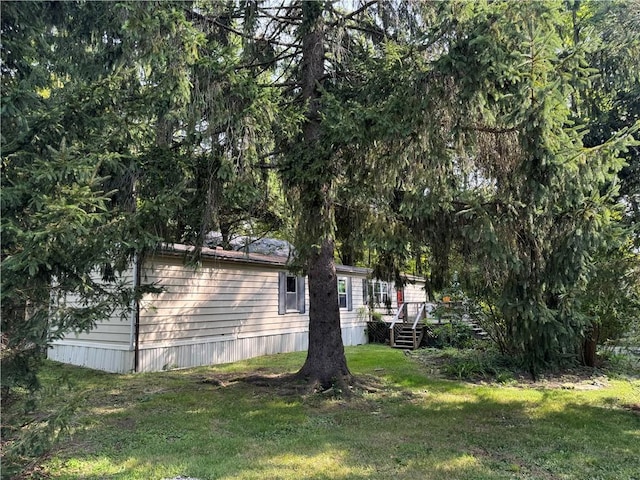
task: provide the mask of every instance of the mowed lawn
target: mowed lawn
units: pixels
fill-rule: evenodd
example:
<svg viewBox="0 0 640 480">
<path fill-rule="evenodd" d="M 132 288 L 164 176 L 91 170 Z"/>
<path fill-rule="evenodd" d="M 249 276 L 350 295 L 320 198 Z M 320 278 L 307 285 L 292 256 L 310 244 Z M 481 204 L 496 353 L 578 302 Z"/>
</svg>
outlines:
<svg viewBox="0 0 640 480">
<path fill-rule="evenodd" d="M 640 414 L 628 407 L 640 401 L 640 379 L 599 377 L 571 385 L 535 384 L 476 384 L 442 379 L 404 352 L 377 345 L 346 348 L 350 369 L 378 388 L 357 392 L 347 400 L 337 391 L 311 395 L 298 394 L 263 380 L 242 377 L 295 372 L 304 361 L 305 353 L 275 355 L 229 365 L 150 374 L 112 375 L 48 362 L 41 378 L 49 386 L 64 376 L 72 388 L 60 386 L 57 402 L 79 402 L 70 433 L 40 464 L 39 474 L 56 479 L 161 479 L 181 476 L 202 479 L 503 479 L 640 479 Z"/>
</svg>

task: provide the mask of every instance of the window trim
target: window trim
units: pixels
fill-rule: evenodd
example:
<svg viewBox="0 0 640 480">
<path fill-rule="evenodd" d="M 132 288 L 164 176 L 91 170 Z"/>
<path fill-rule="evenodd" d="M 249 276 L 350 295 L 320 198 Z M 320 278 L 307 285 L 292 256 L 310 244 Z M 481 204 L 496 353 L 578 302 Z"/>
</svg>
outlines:
<svg viewBox="0 0 640 480">
<path fill-rule="evenodd" d="M 343 310 L 352 311 L 353 307 L 352 282 L 351 277 L 341 276 L 337 277 L 337 281 L 338 303 L 339 309 Z M 345 287 L 345 293 L 341 294 L 340 292 L 340 282 L 344 281 Z M 345 306 L 340 306 L 340 299 L 341 295 L 345 297 Z"/>
<path fill-rule="evenodd" d="M 337 290 L 338 294 L 338 304 L 340 309 L 347 308 L 348 304 L 347 279 L 344 277 L 338 277 L 337 282 L 338 282 L 337 286 L 338 286 Z M 341 292 L 341 285 L 344 285 L 344 292 Z M 341 299 L 344 299 L 344 305 L 342 305 Z"/>
<path fill-rule="evenodd" d="M 296 277 L 292 275 L 286 275 L 285 294 L 285 312 L 295 312 L 299 310 L 298 301 L 298 282 Z M 290 307 L 293 303 L 294 308 Z M 293 286 L 293 290 L 289 289 Z"/>
</svg>

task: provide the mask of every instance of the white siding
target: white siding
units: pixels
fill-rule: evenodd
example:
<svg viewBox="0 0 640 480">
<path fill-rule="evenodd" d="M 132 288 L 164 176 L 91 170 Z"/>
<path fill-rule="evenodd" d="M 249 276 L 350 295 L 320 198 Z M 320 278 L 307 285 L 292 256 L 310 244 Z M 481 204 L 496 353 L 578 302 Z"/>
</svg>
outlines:
<svg viewBox="0 0 640 480">
<path fill-rule="evenodd" d="M 138 360 L 137 371 L 152 371 L 231 362 L 262 355 L 307 350 L 309 313 L 296 313 L 278 314 L 279 274 L 286 267 L 275 261 L 239 261 L 237 257 L 204 257 L 198 268 L 185 265 L 181 255 L 159 254 L 145 259 L 141 269 L 141 283 L 161 286 L 161 293 L 144 295 L 139 304 L 138 343 Z M 52 347 L 48 356 L 55 360 L 112 372 L 128 372 L 134 370 L 133 327 L 128 316 L 123 321 L 118 313 L 110 318 L 98 322 L 95 329 L 86 334 L 68 335 Z M 366 343 L 366 317 L 363 313 L 362 281 L 366 276 L 367 270 L 338 266 L 338 276 L 351 278 L 351 309 L 340 309 L 343 341 L 346 346 Z M 308 312 L 308 281 L 305 281 L 305 312 Z M 133 279 L 133 272 L 128 272 L 129 279 Z"/>
<path fill-rule="evenodd" d="M 296 313 L 278 314 L 278 273 L 282 269 L 269 265 L 226 262 L 216 259 L 205 259 L 197 269 L 184 264 L 181 258 L 174 256 L 156 256 L 145 262 L 142 283 L 154 283 L 163 288 L 162 294 L 146 295 L 141 303 L 139 333 L 139 371 L 150 371 L 231 362 L 262 355 L 307 350 L 309 313 Z M 362 290 L 354 287 L 352 291 L 353 311 L 340 310 L 344 345 L 366 343 L 365 318 L 358 318 L 358 308 L 363 305 Z M 356 286 L 361 277 L 340 273 L 341 276 L 351 276 Z M 308 312 L 308 285 L 306 287 L 305 312 Z"/>
<path fill-rule="evenodd" d="M 366 327 L 367 317 L 368 313 L 364 301 L 362 287 L 362 281 L 366 278 L 365 276 L 351 273 L 338 273 L 338 277 L 347 277 L 351 278 L 352 309 L 350 312 L 347 308 L 340 308 L 341 321 L 341 325 L 343 328 L 343 342 L 347 345 L 360 344 L 364 342 L 348 343 L 345 338 L 344 329 L 347 327 L 351 328 L 356 327 Z"/>
<path fill-rule="evenodd" d="M 278 270 L 269 266 L 236 264 L 205 260 L 198 269 L 183 264 L 182 259 L 177 257 L 155 257 L 145 264 L 143 283 L 156 283 L 164 289 L 162 293 L 154 295 L 146 295 L 140 309 L 140 349 L 155 348 L 175 341 L 208 342 L 212 339 L 221 340 L 231 338 L 259 336 L 288 332 L 305 331 L 308 326 L 308 315 L 296 313 L 278 314 Z"/>
<path fill-rule="evenodd" d="M 424 280 L 416 278 L 411 278 L 409 283 L 404 286 L 404 298 L 405 302 L 426 302 L 426 292 L 424 286 Z M 394 294 L 395 296 L 395 289 Z"/>
<path fill-rule="evenodd" d="M 408 277 L 408 281 L 403 288 L 403 294 L 404 302 L 408 303 L 425 302 L 426 300 L 426 293 L 423 279 L 416 277 Z M 390 322 L 397 312 L 398 307 L 397 296 L 397 289 L 392 282 L 389 282 L 389 290 L 388 294 L 391 301 L 391 310 L 389 311 L 383 306 L 379 306 L 375 308 L 375 311 L 381 313 L 385 321 Z M 414 316 L 416 307 L 415 305 L 411 305 L 409 309 L 409 316 Z"/>
<path fill-rule="evenodd" d="M 175 343 L 162 346 L 149 346 L 140 350 L 139 363 L 139 371 L 148 372 L 179 368 L 183 368 L 232 362 L 263 355 L 304 350 L 307 348 L 307 335 L 304 331 L 300 333 L 286 333 L 256 337 L 223 339 L 218 341 L 211 339 L 203 339 L 198 342 L 181 345 Z"/>
<path fill-rule="evenodd" d="M 128 373 L 134 371 L 134 352 L 127 347 L 129 346 L 108 345 L 100 346 L 96 342 L 85 344 L 78 342 L 58 342 L 51 347 L 48 353 L 48 358 L 60 362 L 115 373 Z"/>
<path fill-rule="evenodd" d="M 139 372 L 151 372 L 164 370 L 234 362 L 259 356 L 298 351 L 305 351 L 308 347 L 308 331 L 294 333 L 283 333 L 275 335 L 254 336 L 250 337 L 216 341 L 211 340 L 191 344 L 162 346 L 146 348 L 140 351 L 139 362 Z M 364 328 L 352 327 L 341 329 L 344 345 L 356 345 L 366 343 L 367 339 Z"/>
<path fill-rule="evenodd" d="M 133 367 L 133 354 L 132 341 L 133 331 L 131 314 L 121 308 L 116 310 L 107 318 L 97 320 L 94 328 L 90 332 L 76 333 L 70 332 L 64 338 L 54 341 L 48 351 L 48 358 L 57 361 L 112 372 L 122 373 L 132 371 Z M 133 286 L 133 269 L 129 269 L 120 276 L 121 280 Z M 75 300 L 71 295 L 66 301 L 72 305 Z"/>
</svg>

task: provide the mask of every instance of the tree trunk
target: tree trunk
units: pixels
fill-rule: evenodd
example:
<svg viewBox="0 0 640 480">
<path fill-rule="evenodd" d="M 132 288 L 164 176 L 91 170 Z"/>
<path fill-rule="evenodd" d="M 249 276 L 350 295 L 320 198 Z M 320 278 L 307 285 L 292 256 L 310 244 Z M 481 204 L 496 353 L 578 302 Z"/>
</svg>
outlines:
<svg viewBox="0 0 640 480">
<path fill-rule="evenodd" d="M 583 360 L 584 365 L 590 367 L 595 367 L 597 360 L 597 350 L 599 331 L 599 327 L 596 323 L 588 333 L 585 338 L 583 344 L 583 350 L 582 354 Z"/>
<path fill-rule="evenodd" d="M 341 333 L 340 316 L 338 303 L 337 282 L 334 258 L 334 241 L 325 237 L 319 250 L 310 255 L 308 276 L 309 284 L 309 345 L 306 361 L 298 375 L 306 380 L 323 388 L 328 388 L 335 384 L 342 384 L 348 381 L 350 374 L 346 361 Z"/>
<path fill-rule="evenodd" d="M 347 367 L 342 340 L 334 255 L 334 222 L 335 208 L 333 200 L 332 179 L 330 173 L 324 178 L 302 178 L 299 184 L 303 197 L 301 203 L 304 237 L 320 247 L 311 248 L 307 261 L 309 285 L 309 343 L 307 359 L 297 375 L 308 381 L 311 387 L 327 388 L 336 383 L 342 385 L 351 376 Z M 315 162 L 330 162 L 332 157 L 320 153 L 322 130 L 320 110 L 320 86 L 324 76 L 325 62 L 323 10 L 323 2 L 303 2 L 301 87 L 302 100 L 308 102 L 306 121 L 301 131 L 306 151 L 304 156 L 305 160 L 325 168 L 315 168 L 316 172 L 332 172 L 328 164 L 319 165 Z M 307 219 L 315 219 L 312 223 Z"/>
</svg>

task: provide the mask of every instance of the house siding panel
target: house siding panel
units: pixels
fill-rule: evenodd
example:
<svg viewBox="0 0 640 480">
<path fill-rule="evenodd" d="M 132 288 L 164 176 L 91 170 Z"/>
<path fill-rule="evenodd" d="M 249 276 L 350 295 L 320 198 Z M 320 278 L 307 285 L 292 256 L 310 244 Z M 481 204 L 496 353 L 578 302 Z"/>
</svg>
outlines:
<svg viewBox="0 0 640 480">
<path fill-rule="evenodd" d="M 154 257 L 145 264 L 144 281 L 156 284 L 164 289 L 163 293 L 145 296 L 140 313 L 139 371 L 150 371 L 231 362 L 263 355 L 306 350 L 308 346 L 308 313 L 288 313 L 284 315 L 278 313 L 279 273 L 283 267 L 268 265 L 243 265 L 227 262 L 205 260 L 195 269 L 184 264 L 181 258 L 168 256 Z M 366 344 L 366 321 L 358 311 L 363 305 L 362 293 L 354 287 L 352 291 L 353 310 L 341 309 L 341 318 L 344 345 Z M 340 273 L 360 281 L 364 274 Z M 308 296 L 306 296 L 304 312 L 308 312 Z"/>
<path fill-rule="evenodd" d="M 404 288 L 404 298 L 405 302 L 426 302 L 426 292 L 424 286 L 424 281 L 419 279 L 412 279 L 411 282 L 406 284 Z"/>
<path fill-rule="evenodd" d="M 163 288 L 160 293 L 143 295 L 139 307 L 137 371 L 155 371 L 231 362 L 262 355 L 306 350 L 308 346 L 308 313 L 291 312 L 284 314 L 278 314 L 279 274 L 286 268 L 281 261 L 244 259 L 237 255 L 208 251 L 196 268 L 185 264 L 182 255 L 171 253 L 162 253 L 147 257 L 142 265 L 140 275 L 142 284 L 151 284 Z M 95 331 L 80 335 L 69 335 L 54 346 L 53 359 L 113 372 L 130 372 L 133 368 L 135 353 L 132 349 L 132 324 L 117 317 L 98 323 Z M 361 285 L 368 272 L 364 269 L 337 266 L 338 276 L 351 278 L 351 310 L 344 308 L 340 310 L 343 342 L 346 346 L 366 343 L 366 318 Z M 305 304 L 304 312 L 308 312 L 308 285 L 305 285 Z"/>
<path fill-rule="evenodd" d="M 57 343 L 51 348 L 48 355 L 49 359 L 61 362 L 113 373 L 128 373 L 134 371 L 134 352 L 125 347 L 116 344 L 110 345 L 107 344 L 99 345 L 95 342 L 88 344 L 67 342 L 69 343 Z"/>
<path fill-rule="evenodd" d="M 250 337 L 240 337 L 228 340 L 220 339 L 191 344 L 177 345 L 173 343 L 169 345 L 148 346 L 140 351 L 139 358 L 139 372 L 149 372 L 206 365 L 229 363 L 260 356 L 287 352 L 306 351 L 308 347 L 308 330 L 298 332 L 282 332 L 271 335 L 262 335 Z M 367 343 L 366 335 L 363 328 L 342 328 L 343 341 L 345 345 L 357 345 Z"/>
<path fill-rule="evenodd" d="M 108 318 L 97 321 L 94 328 L 90 332 L 74 333 L 68 333 L 64 338 L 54 341 L 47 352 L 48 359 L 111 372 L 125 373 L 133 370 L 133 359 L 132 338 L 133 334 L 131 314 L 121 307 L 115 310 Z M 133 286 L 134 269 L 128 269 L 120 275 L 120 280 Z M 66 301 L 72 305 L 75 301 L 73 297 L 68 297 Z"/>
<path fill-rule="evenodd" d="M 146 348 L 140 351 L 139 364 L 139 371 L 148 372 L 179 368 L 186 368 L 205 365 L 228 363 L 259 356 L 280 353 L 306 350 L 308 340 L 306 332 L 299 332 L 244 338 L 235 338 L 227 340 L 209 341 L 194 344 L 162 346 Z"/>
<path fill-rule="evenodd" d="M 147 264 L 145 278 L 163 288 L 163 292 L 156 295 L 146 295 L 140 313 L 140 348 L 157 341 L 182 340 L 202 340 L 205 344 L 208 339 L 223 336 L 238 336 L 244 333 L 259 330 L 267 337 L 270 332 L 302 327 L 308 323 L 308 315 L 302 314 L 278 315 L 278 269 L 267 266 L 254 266 L 227 264 L 217 261 L 203 261 L 197 270 L 184 264 L 179 257 L 155 257 Z"/>
</svg>

